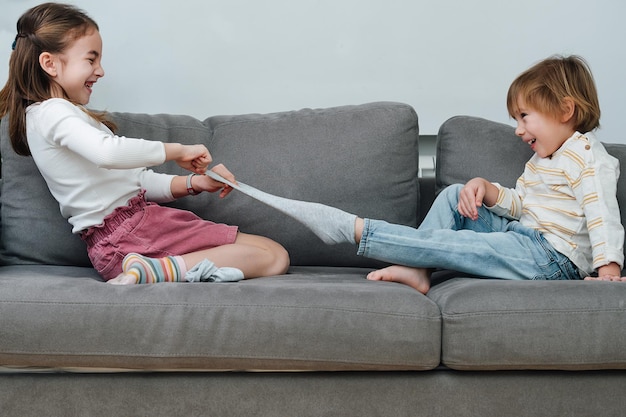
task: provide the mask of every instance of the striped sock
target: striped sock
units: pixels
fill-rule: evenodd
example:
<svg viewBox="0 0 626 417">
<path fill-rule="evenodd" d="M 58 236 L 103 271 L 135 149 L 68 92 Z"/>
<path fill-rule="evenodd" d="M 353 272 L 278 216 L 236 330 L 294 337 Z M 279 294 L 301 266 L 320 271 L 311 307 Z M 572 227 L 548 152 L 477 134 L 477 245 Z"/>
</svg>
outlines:
<svg viewBox="0 0 626 417">
<path fill-rule="evenodd" d="M 136 284 L 167 282 L 171 282 L 184 281 L 184 277 L 187 271 L 186 265 L 181 256 L 169 256 L 161 258 L 151 258 L 140 255 L 136 253 L 131 253 L 125 256 L 122 265 L 122 269 L 124 274 L 136 276 Z"/>
</svg>

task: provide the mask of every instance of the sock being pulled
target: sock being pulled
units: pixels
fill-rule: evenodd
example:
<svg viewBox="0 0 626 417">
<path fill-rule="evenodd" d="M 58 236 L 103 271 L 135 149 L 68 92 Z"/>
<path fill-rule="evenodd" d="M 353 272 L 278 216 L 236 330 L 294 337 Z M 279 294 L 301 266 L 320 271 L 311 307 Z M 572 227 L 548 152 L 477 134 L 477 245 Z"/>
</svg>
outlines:
<svg viewBox="0 0 626 417">
<path fill-rule="evenodd" d="M 289 199 L 272 195 L 240 182 L 234 184 L 213 171 L 207 171 L 207 175 L 215 180 L 223 183 L 267 205 L 276 209 L 300 222 L 307 227 L 321 239 L 325 244 L 336 244 L 346 242 L 355 244 L 355 223 L 357 216 L 333 207 L 317 203 Z"/>
<path fill-rule="evenodd" d="M 123 277 L 135 276 L 137 284 L 165 282 L 176 282 L 183 281 L 187 271 L 186 265 L 182 257 L 178 256 L 169 256 L 161 258 L 151 258 L 135 253 L 129 253 L 124 259 L 122 263 Z"/>
</svg>

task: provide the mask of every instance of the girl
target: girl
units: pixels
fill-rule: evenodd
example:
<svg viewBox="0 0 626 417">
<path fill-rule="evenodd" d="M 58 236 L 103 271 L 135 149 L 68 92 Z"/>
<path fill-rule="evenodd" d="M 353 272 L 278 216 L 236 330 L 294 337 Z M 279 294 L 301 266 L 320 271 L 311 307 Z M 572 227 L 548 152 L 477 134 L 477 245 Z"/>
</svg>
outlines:
<svg viewBox="0 0 626 417">
<path fill-rule="evenodd" d="M 509 189 L 481 178 L 472 179 L 464 185 L 450 186 L 439 194 L 425 219 L 418 229 L 355 216 L 327 206 L 277 198 L 242 184 L 235 184 L 213 173 L 209 175 L 279 209 L 304 223 L 328 243 L 352 242 L 358 245 L 358 254 L 396 264 L 369 274 L 367 279 L 401 282 L 425 294 L 430 288 L 430 268 L 445 268 L 480 276 L 508 279 L 593 279 L 622 281 L 624 230 L 620 222 L 620 214 L 616 196 L 619 162 L 608 153 L 592 132 L 599 126 L 600 110 L 594 81 L 586 62 L 578 56 L 548 58 L 521 74 L 510 86 L 507 99 L 508 112 L 517 122 L 516 134 L 535 151 L 518 181 L 515 189 Z M 588 277 L 596 271 L 598 278 Z"/>
<path fill-rule="evenodd" d="M 94 84 L 105 74 L 101 64 L 102 42 L 96 22 L 74 6 L 46 2 L 29 10 L 18 19 L 7 84 L 0 92 L 0 117 L 9 114 L 9 129 L 12 145 L 18 154 L 32 156 L 63 214 L 86 243 L 90 260 L 106 281 L 119 284 L 171 281 L 230 281 L 285 273 L 290 262 L 283 247 L 267 238 L 239 233 L 236 226 L 222 225 L 203 220 L 189 212 L 160 206 L 154 202 L 166 202 L 186 195 L 220 191 L 220 197 L 225 197 L 232 189 L 203 174 L 213 159 L 204 145 L 186 145 L 120 137 L 112 133 L 114 126 L 102 115 L 83 108 L 89 101 Z M 159 174 L 145 168 L 171 160 L 193 173 L 187 176 Z M 235 184 L 235 178 L 221 163 L 212 169 Z"/>
</svg>

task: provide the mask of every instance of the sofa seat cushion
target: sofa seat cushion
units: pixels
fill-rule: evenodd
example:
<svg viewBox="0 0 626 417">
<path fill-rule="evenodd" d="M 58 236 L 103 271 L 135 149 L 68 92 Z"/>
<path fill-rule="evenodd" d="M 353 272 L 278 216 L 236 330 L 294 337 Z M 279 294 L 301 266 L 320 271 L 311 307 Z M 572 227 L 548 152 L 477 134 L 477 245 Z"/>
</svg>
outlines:
<svg viewBox="0 0 626 417">
<path fill-rule="evenodd" d="M 170 370 L 423 370 L 435 368 L 440 362 L 441 323 L 439 310 L 433 301 L 404 285 L 369 281 L 364 278 L 369 269 L 313 267 L 293 268 L 287 275 L 223 284 L 202 284 L 184 283 L 126 286 L 116 286 L 103 283 L 91 267 L 33 266 L 0 266 L 0 366 L 21 366 L 63 368 Z"/>
<path fill-rule="evenodd" d="M 623 330 L 626 326 L 626 285 L 619 283 L 580 281 L 515 281 L 457 278 L 433 287 L 428 296 L 440 306 L 442 314 L 442 363 L 456 370 L 554 369 L 569 370 L 626 369 L 626 335 Z"/>
</svg>

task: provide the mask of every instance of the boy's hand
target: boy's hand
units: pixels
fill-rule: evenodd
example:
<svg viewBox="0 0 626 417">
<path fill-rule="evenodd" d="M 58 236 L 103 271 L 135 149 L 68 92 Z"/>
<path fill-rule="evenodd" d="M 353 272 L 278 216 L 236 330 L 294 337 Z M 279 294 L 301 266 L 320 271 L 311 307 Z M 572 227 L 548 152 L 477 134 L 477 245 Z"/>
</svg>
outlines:
<svg viewBox="0 0 626 417">
<path fill-rule="evenodd" d="M 485 180 L 478 178 L 474 178 L 466 183 L 459 194 L 458 211 L 463 216 L 477 221 L 478 215 L 477 207 L 482 206 L 486 190 Z"/>
<path fill-rule="evenodd" d="M 489 207 L 494 205 L 497 200 L 499 192 L 498 188 L 493 184 L 485 179 L 478 177 L 476 177 L 467 182 L 460 192 L 459 197 L 459 202 L 457 208 L 460 214 L 465 217 L 475 220 L 478 220 L 478 212 L 477 208 L 485 205 Z"/>
<path fill-rule="evenodd" d="M 586 277 L 585 280 L 613 281 L 626 281 L 626 277 L 621 277 L 621 271 L 620 266 L 616 263 L 610 263 L 599 268 L 598 269 L 598 277 Z"/>
</svg>

